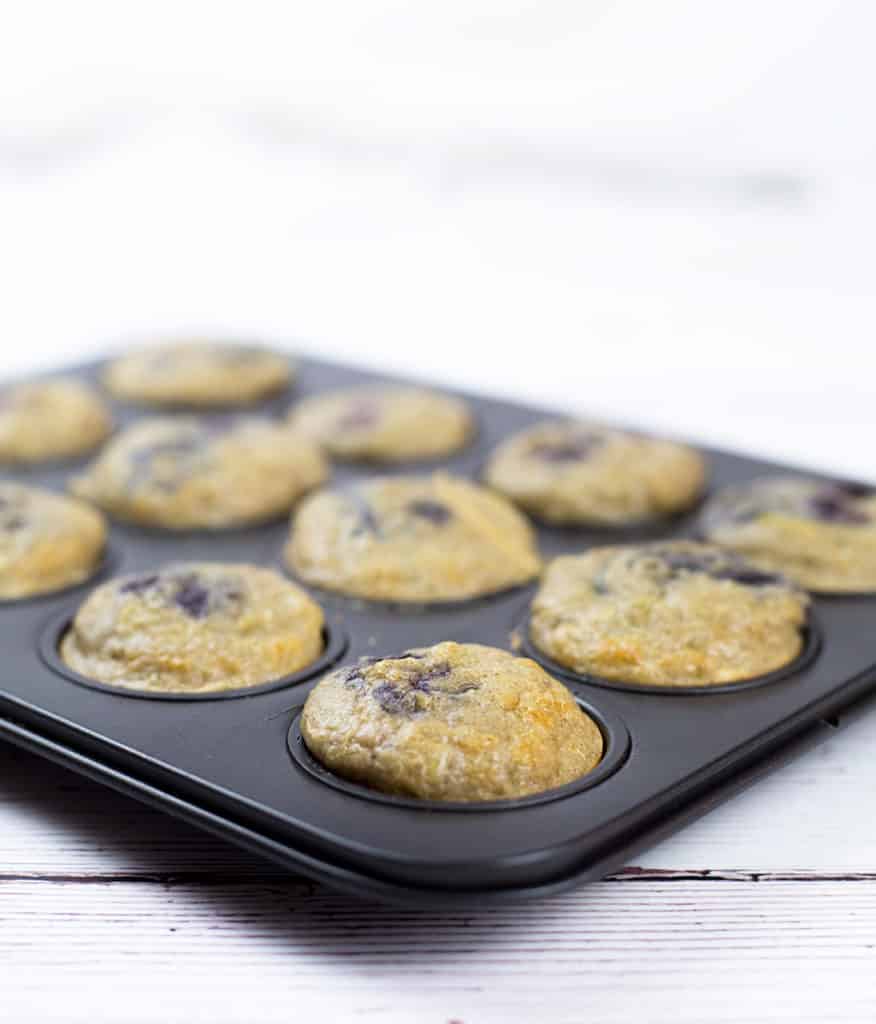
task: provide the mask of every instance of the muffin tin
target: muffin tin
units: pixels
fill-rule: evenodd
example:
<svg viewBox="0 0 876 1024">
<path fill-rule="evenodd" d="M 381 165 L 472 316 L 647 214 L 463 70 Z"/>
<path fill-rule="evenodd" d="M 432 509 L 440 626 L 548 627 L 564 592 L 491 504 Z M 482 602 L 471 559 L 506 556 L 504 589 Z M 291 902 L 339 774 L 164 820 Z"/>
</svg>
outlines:
<svg viewBox="0 0 876 1024">
<path fill-rule="evenodd" d="M 217 532 L 168 532 L 112 523 L 109 553 L 92 581 L 52 595 L 1 605 L 0 735 L 263 855 L 293 870 L 360 896 L 428 906 L 469 905 L 539 896 L 604 875 L 798 751 L 830 735 L 844 715 L 876 691 L 876 597 L 815 597 L 805 654 L 786 670 L 739 685 L 699 689 L 659 690 L 625 687 L 560 671 L 525 643 L 525 622 L 535 585 L 452 605 L 406 607 L 310 591 L 326 610 L 326 650 L 319 662 L 294 676 L 250 690 L 189 697 L 121 692 L 75 676 L 57 658 L 57 639 L 90 587 L 101 578 L 180 560 L 246 561 L 282 570 L 281 552 L 288 528 L 285 520 L 258 527 Z M 437 804 L 376 793 L 334 777 L 304 750 L 297 727 L 300 708 L 323 668 L 364 655 L 387 655 L 445 640 L 482 643 L 532 654 L 564 681 L 600 726 L 607 745 L 604 760 L 589 776 L 543 795 L 489 804 Z M 431 465 L 475 477 L 497 441 L 547 415 L 544 410 L 468 395 L 480 429 L 469 448 Z M 596 544 L 692 535 L 695 511 L 662 524 L 623 531 L 537 527 L 541 551 L 546 558 Z M 387 379 L 355 369 L 302 359 L 297 380 L 290 390 L 249 409 L 277 415 L 300 395 Z M 787 468 L 723 452 L 709 451 L 712 488 Z M 61 489 L 80 462 L 1 470 L 10 479 Z M 335 464 L 333 480 L 340 483 L 379 473 L 410 473 L 411 466 L 380 468 Z M 143 409 L 112 402 L 117 425 L 143 415 Z M 96 382 L 98 365 L 71 371 Z"/>
</svg>

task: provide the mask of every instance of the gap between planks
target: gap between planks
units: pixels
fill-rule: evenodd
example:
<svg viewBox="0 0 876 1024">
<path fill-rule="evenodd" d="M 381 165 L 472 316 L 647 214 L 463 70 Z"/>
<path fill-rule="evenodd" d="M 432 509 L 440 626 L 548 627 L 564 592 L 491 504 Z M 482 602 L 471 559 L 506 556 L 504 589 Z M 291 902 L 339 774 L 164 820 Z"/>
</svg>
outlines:
<svg viewBox="0 0 876 1024">
<path fill-rule="evenodd" d="M 202 871 L 178 872 L 0 872 L 0 885 L 21 881 L 60 884 L 104 885 L 116 883 L 168 886 L 249 886 L 261 884 L 280 884 L 317 890 L 323 886 L 303 878 L 285 873 L 237 873 Z M 801 883 L 816 882 L 876 882 L 876 872 L 846 872 L 842 873 L 795 871 L 755 871 L 708 869 L 698 870 L 670 869 L 649 869 L 632 866 L 608 876 L 596 884 L 656 882 L 737 882 L 746 883 L 797 882 Z"/>
</svg>

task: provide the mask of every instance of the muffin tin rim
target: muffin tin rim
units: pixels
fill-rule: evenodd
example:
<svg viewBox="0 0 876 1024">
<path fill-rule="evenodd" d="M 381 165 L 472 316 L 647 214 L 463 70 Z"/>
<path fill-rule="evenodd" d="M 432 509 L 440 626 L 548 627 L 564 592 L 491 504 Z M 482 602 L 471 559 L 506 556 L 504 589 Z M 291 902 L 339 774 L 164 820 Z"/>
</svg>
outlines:
<svg viewBox="0 0 876 1024">
<path fill-rule="evenodd" d="M 495 812 L 519 810 L 579 795 L 603 783 L 620 771 L 629 758 L 632 748 L 631 734 L 625 722 L 616 712 L 597 706 L 587 698 L 569 691 L 578 706 L 597 726 L 603 739 L 603 753 L 598 763 L 589 771 L 568 783 L 525 796 L 479 801 L 444 801 L 390 794 L 346 779 L 326 767 L 309 751 L 300 730 L 300 721 L 303 710 L 303 704 L 296 709 L 293 719 L 286 731 L 286 745 L 289 755 L 299 769 L 318 781 L 354 798 L 371 801 L 405 810 L 416 810 L 430 812 Z"/>
<path fill-rule="evenodd" d="M 349 646 L 350 640 L 347 630 L 341 623 L 325 620 L 322 627 L 324 643 L 322 652 L 315 660 L 296 671 L 265 683 L 232 689 L 189 693 L 178 691 L 164 692 L 118 686 L 93 680 L 69 667 L 61 658 L 59 649 L 62 638 L 72 624 L 78 605 L 74 608 L 68 607 L 52 616 L 40 631 L 37 643 L 38 656 L 48 668 L 68 681 L 110 695 L 139 699 L 178 702 L 200 702 L 243 698 L 272 692 L 306 682 L 329 668 L 342 658 Z"/>
</svg>

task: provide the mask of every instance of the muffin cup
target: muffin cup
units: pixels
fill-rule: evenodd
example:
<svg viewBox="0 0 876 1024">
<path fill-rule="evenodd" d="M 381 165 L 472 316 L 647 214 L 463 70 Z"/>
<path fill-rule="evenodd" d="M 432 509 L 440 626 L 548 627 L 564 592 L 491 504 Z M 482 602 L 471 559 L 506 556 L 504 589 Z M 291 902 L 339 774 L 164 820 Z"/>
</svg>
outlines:
<svg viewBox="0 0 876 1024">
<path fill-rule="evenodd" d="M 562 799 L 595 787 L 616 773 L 626 761 L 631 747 L 630 734 L 625 724 L 616 714 L 597 707 L 577 695 L 573 695 L 579 706 L 597 724 L 603 739 L 603 756 L 592 770 L 564 785 L 522 797 L 483 801 L 449 801 L 433 800 L 390 794 L 346 779 L 327 768 L 309 752 L 300 729 L 300 708 L 287 732 L 287 747 L 297 765 L 312 777 L 350 796 L 398 807 L 421 810 L 433 813 L 442 811 L 467 812 L 514 810 Z"/>
<path fill-rule="evenodd" d="M 535 661 L 550 673 L 572 682 L 630 692 L 666 696 L 705 695 L 726 693 L 747 690 L 779 681 L 805 669 L 817 658 L 822 646 L 822 630 L 811 610 L 802 631 L 803 645 L 799 654 L 787 664 L 767 673 L 727 683 L 692 685 L 666 685 L 638 683 L 612 679 L 588 673 L 578 673 L 556 661 L 538 648 L 531 638 L 529 612 L 515 632 L 520 639 L 520 651 Z"/>
</svg>

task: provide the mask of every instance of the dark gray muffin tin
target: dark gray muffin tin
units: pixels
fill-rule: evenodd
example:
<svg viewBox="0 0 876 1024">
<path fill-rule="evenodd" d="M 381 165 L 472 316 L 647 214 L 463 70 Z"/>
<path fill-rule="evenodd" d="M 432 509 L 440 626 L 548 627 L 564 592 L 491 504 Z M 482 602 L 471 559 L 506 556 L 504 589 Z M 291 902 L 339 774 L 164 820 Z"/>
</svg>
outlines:
<svg viewBox="0 0 876 1024">
<path fill-rule="evenodd" d="M 142 698 L 93 683 L 70 672 L 57 660 L 57 638 L 93 584 L 113 573 L 144 570 L 175 560 L 245 561 L 279 568 L 288 524 L 284 521 L 255 528 L 217 532 L 166 532 L 113 523 L 109 554 L 95 579 L 63 593 L 0 605 L 0 735 L 241 845 L 300 873 L 360 896 L 427 906 L 463 905 L 540 896 L 611 873 L 647 847 L 831 732 L 876 690 L 876 597 L 815 598 L 806 654 L 787 672 L 715 691 L 651 691 L 606 684 L 554 670 L 598 722 L 607 743 L 604 761 L 590 776 L 548 794 L 485 805 L 442 805 L 378 794 L 332 776 L 303 749 L 296 721 L 307 693 L 328 664 L 451 640 L 510 648 L 522 636 L 534 586 L 444 607 L 395 606 L 314 593 L 327 612 L 326 654 L 312 669 L 257 689 L 209 697 Z M 550 413 L 501 401 L 469 396 L 480 428 L 470 448 L 432 465 L 475 477 L 495 443 Z M 654 527 L 620 531 L 536 527 L 546 557 L 604 543 L 691 535 L 694 513 Z M 301 395 L 385 379 L 356 369 L 302 359 L 294 387 L 251 410 L 276 415 Z M 786 468 L 727 453 L 709 451 L 712 488 Z M 1 471 L 5 478 L 61 489 L 81 462 Z M 411 467 L 386 468 L 337 465 L 334 482 L 357 480 L 379 472 L 411 472 Z M 146 410 L 113 402 L 118 425 L 144 415 Z M 72 371 L 86 379 L 96 379 L 98 366 Z"/>
</svg>

